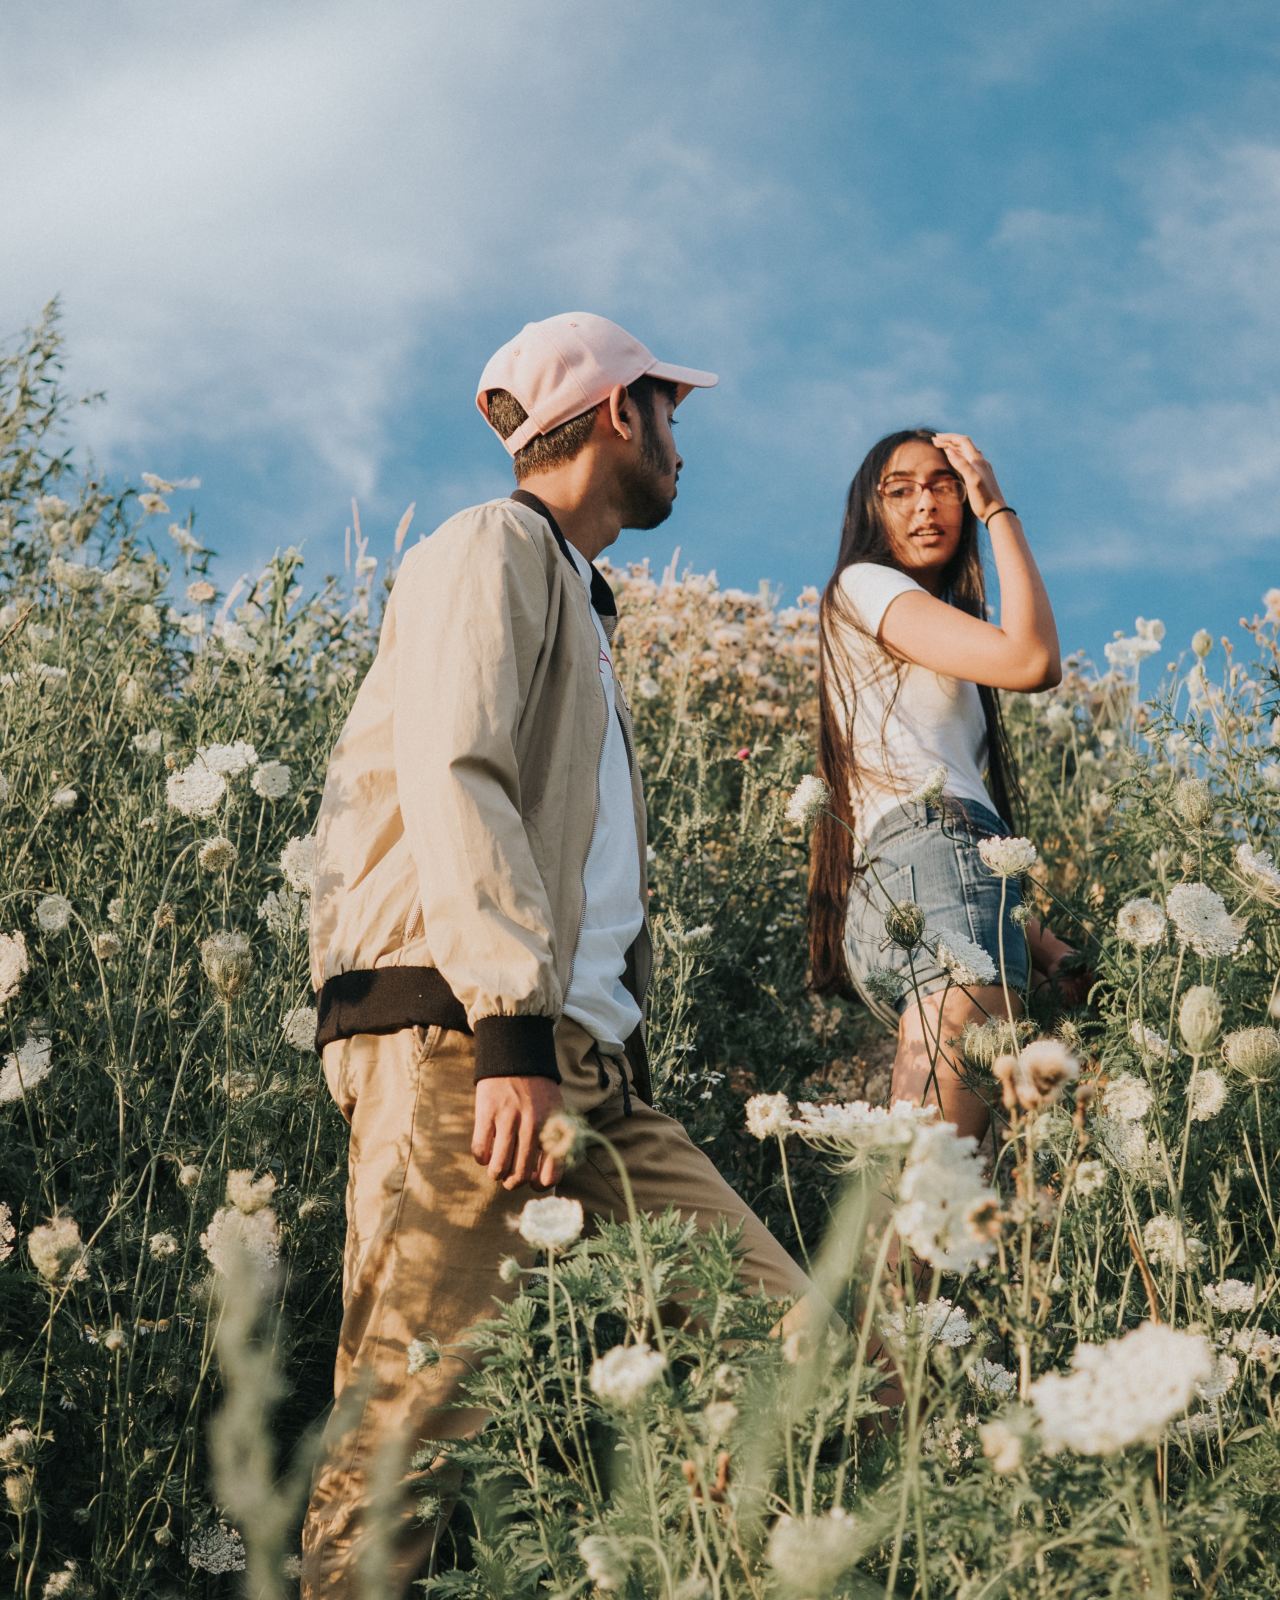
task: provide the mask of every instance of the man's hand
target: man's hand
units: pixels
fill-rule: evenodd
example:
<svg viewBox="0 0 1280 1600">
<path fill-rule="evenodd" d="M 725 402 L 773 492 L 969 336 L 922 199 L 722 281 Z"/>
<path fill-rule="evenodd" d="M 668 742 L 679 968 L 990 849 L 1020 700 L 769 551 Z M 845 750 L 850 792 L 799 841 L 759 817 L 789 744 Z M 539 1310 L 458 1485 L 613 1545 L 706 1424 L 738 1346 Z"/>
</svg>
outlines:
<svg viewBox="0 0 1280 1600">
<path fill-rule="evenodd" d="M 563 1162 L 546 1155 L 541 1148 L 539 1136 L 546 1118 L 562 1109 L 561 1086 L 545 1076 L 485 1078 L 476 1085 L 474 1130 L 471 1148 L 476 1163 L 487 1166 L 490 1177 L 509 1191 L 531 1182 L 548 1189 L 563 1175 Z"/>
</svg>

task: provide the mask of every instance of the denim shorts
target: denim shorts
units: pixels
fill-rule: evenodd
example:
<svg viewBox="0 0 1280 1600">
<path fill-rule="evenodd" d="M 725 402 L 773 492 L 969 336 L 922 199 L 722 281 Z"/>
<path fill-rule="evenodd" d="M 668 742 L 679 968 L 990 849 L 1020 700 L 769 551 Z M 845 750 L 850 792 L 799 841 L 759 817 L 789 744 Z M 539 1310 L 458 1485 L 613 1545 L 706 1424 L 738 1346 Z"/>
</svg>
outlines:
<svg viewBox="0 0 1280 1600">
<path fill-rule="evenodd" d="M 977 846 L 982 838 L 1008 835 L 1011 830 L 992 810 L 974 801 L 949 799 L 942 805 L 906 801 L 879 820 L 865 844 L 866 869 L 856 875 L 848 900 L 844 948 L 852 985 L 874 1014 L 896 1033 L 899 1017 L 916 995 L 938 991 L 952 981 L 925 944 L 908 952 L 887 938 L 884 919 L 888 905 L 912 900 L 922 908 L 930 935 L 952 930 L 985 950 L 996 967 L 999 983 L 1002 879 L 983 864 Z M 1022 900 L 1020 883 L 1011 877 L 1004 886 L 1003 971 L 1010 992 L 1025 990 L 1029 974 L 1026 939 L 1010 915 Z M 908 987 L 895 1004 L 870 992 L 866 980 L 877 967 L 901 977 Z"/>
</svg>

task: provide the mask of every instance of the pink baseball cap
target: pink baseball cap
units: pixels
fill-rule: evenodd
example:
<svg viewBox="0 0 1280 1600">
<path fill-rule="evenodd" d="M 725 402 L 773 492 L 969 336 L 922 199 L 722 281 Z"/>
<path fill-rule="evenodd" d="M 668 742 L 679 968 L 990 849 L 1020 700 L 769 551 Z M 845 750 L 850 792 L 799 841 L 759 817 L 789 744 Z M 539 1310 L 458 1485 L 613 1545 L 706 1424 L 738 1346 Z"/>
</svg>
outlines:
<svg viewBox="0 0 1280 1600">
<path fill-rule="evenodd" d="M 512 457 L 529 441 L 594 408 L 618 385 L 628 386 L 644 375 L 676 384 L 678 405 L 693 388 L 716 386 L 716 374 L 658 361 L 644 345 L 610 320 L 586 312 L 569 312 L 526 325 L 517 336 L 501 347 L 486 364 L 477 391 L 477 406 L 488 422 L 488 393 L 499 388 L 508 392 L 524 407 L 528 419 L 502 442 Z"/>
</svg>

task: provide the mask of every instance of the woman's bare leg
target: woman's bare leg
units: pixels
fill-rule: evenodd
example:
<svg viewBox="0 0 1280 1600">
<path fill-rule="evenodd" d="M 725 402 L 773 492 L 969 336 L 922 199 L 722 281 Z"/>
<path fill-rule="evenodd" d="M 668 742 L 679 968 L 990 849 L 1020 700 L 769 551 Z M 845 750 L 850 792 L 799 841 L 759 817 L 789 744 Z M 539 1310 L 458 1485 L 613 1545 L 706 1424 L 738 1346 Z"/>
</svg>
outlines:
<svg viewBox="0 0 1280 1600">
<path fill-rule="evenodd" d="M 966 990 L 954 987 L 924 997 L 918 1004 L 913 998 L 900 1019 L 898 1045 L 892 1072 L 892 1099 L 938 1105 L 942 1119 L 955 1124 L 961 1134 L 973 1135 L 980 1143 L 988 1129 L 989 1115 L 986 1103 L 963 1083 L 957 1071 L 958 1052 L 951 1043 L 967 1024 L 1008 1017 L 1004 992 L 999 985 Z M 1010 996 L 1014 1017 L 1022 1016 L 1022 1001 L 1016 993 Z"/>
</svg>

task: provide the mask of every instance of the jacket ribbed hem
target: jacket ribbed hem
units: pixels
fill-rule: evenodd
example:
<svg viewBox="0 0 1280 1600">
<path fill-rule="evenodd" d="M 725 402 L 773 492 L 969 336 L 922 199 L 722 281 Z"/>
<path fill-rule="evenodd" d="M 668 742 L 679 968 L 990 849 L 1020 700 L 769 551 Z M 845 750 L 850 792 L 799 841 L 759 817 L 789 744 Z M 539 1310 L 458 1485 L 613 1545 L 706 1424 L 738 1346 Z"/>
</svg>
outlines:
<svg viewBox="0 0 1280 1600">
<path fill-rule="evenodd" d="M 408 1027 L 438 1027 L 471 1035 L 472 1031 L 464 1009 L 437 968 L 394 966 L 345 972 L 328 979 L 318 993 L 316 1048 L 320 1053 L 328 1043 L 360 1034 L 386 1034 Z M 480 1019 L 475 1029 L 476 1049 L 475 1079 L 503 1076 L 542 1076 L 560 1082 L 554 1042 L 554 1019 L 543 1016 L 495 1016 Z"/>
</svg>

